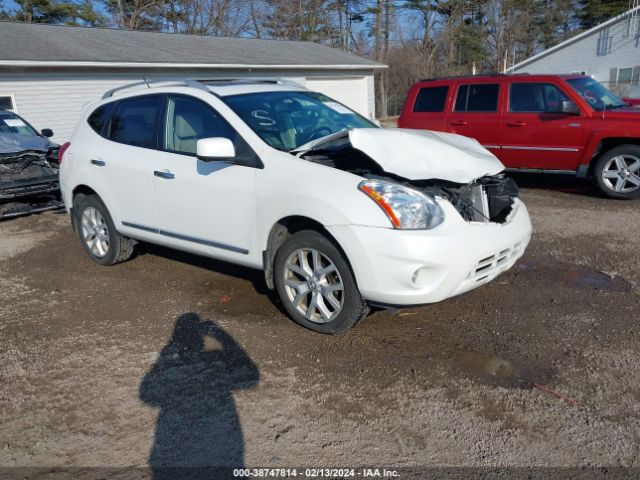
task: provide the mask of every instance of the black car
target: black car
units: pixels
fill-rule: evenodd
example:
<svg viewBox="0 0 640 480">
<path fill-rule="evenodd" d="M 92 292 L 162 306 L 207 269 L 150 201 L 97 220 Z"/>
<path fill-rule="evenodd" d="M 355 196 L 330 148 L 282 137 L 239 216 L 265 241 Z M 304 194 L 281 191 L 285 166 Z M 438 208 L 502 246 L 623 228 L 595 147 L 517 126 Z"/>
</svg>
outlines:
<svg viewBox="0 0 640 480">
<path fill-rule="evenodd" d="M 0 219 L 19 214 L 48 209 L 59 203 L 53 197 L 59 192 L 58 171 L 58 155 L 59 145 L 48 140 L 54 133 L 49 129 L 45 129 L 39 132 L 20 116 L 10 111 L 0 109 Z"/>
</svg>

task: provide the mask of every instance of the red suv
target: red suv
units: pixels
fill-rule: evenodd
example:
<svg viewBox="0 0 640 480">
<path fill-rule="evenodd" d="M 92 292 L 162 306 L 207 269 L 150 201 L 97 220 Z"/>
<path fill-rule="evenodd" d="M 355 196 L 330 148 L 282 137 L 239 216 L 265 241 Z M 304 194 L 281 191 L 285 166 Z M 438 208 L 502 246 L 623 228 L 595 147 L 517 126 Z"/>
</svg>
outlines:
<svg viewBox="0 0 640 480">
<path fill-rule="evenodd" d="M 519 74 L 447 78 L 423 81 L 413 85 L 407 94 L 398 123 L 398 127 L 446 131 L 474 138 L 498 157 L 508 169 L 531 172 L 571 173 L 581 177 L 592 176 L 603 193 L 611 197 L 620 198 L 640 198 L 640 108 L 631 107 L 592 78 L 581 75 L 537 75 Z"/>
</svg>

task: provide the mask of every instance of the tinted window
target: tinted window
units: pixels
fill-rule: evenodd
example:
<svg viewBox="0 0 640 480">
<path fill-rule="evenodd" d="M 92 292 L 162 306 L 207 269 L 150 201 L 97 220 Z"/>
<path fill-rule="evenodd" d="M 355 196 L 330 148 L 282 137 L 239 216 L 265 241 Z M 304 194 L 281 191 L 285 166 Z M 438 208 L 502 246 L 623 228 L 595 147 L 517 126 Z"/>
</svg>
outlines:
<svg viewBox="0 0 640 480">
<path fill-rule="evenodd" d="M 13 100 L 12 97 L 8 96 L 0 96 L 0 109 L 9 110 L 14 110 Z"/>
<path fill-rule="evenodd" d="M 565 94 L 553 84 L 535 83 L 514 83 L 510 85 L 509 100 L 509 110 L 512 112 L 559 112 L 562 101 L 568 100 Z"/>
<path fill-rule="evenodd" d="M 114 141 L 131 145 L 148 148 L 156 148 L 157 144 L 156 126 L 159 113 L 159 97 L 155 96 L 146 96 L 123 100 L 118 103 L 111 124 L 110 138 Z"/>
<path fill-rule="evenodd" d="M 91 113 L 87 120 L 92 129 L 97 133 L 102 135 L 108 122 L 110 118 L 113 107 L 113 103 L 109 103 L 101 106 Z"/>
<path fill-rule="evenodd" d="M 460 112 L 493 112 L 497 111 L 499 88 L 499 84 L 471 84 L 467 85 L 461 85 L 458 90 L 455 106 L 455 111 Z"/>
<path fill-rule="evenodd" d="M 233 141 L 236 153 L 236 157 L 246 159 L 254 158 L 255 154 L 243 139 L 213 108 L 200 101 L 186 97 L 169 97 L 167 108 L 167 112 L 164 136 L 164 149 L 182 154 L 195 155 L 197 151 L 197 141 L 202 138 L 223 137 Z"/>
<path fill-rule="evenodd" d="M 418 94 L 416 100 L 413 111 L 416 112 L 443 112 L 448 91 L 448 86 L 439 86 L 437 87 L 432 87 L 422 88 Z"/>
</svg>

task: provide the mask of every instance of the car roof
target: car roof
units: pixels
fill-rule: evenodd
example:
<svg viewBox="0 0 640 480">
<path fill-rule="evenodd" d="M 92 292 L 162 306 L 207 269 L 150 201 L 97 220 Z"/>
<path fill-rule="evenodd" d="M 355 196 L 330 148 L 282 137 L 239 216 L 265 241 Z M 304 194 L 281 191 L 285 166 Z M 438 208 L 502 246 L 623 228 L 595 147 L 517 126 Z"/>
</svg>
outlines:
<svg viewBox="0 0 640 480">
<path fill-rule="evenodd" d="M 421 80 L 416 84 L 425 84 L 439 82 L 447 83 L 448 82 L 462 82 L 471 81 L 475 82 L 492 81 L 493 82 L 506 79 L 513 79 L 540 80 L 561 79 L 566 80 L 578 78 L 592 78 L 588 76 L 576 73 L 554 74 L 535 74 L 522 73 L 518 74 L 492 74 L 470 75 L 455 76 L 435 78 L 430 78 Z"/>
<path fill-rule="evenodd" d="M 309 91 L 298 83 L 288 80 L 270 79 L 210 80 L 170 79 L 172 80 L 145 80 L 121 86 L 108 91 L 102 96 L 101 100 L 112 100 L 140 95 L 142 93 L 156 93 L 184 92 L 190 90 L 206 91 L 220 97 L 252 93 L 286 91 Z"/>
<path fill-rule="evenodd" d="M 252 93 L 265 92 L 292 91 L 309 91 L 301 85 L 293 83 L 273 83 L 256 81 L 254 82 L 238 82 L 234 81 L 225 83 L 224 82 L 209 84 L 205 83 L 205 84 L 211 92 L 219 96 L 227 96 Z"/>
</svg>

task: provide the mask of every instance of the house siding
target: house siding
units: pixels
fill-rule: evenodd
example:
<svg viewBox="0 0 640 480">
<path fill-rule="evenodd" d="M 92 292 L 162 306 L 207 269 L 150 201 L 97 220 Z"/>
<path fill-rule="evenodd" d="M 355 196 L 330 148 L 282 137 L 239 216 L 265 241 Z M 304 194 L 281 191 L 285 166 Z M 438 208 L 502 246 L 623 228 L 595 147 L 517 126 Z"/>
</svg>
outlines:
<svg viewBox="0 0 640 480">
<path fill-rule="evenodd" d="M 335 84 L 335 96 L 339 96 L 340 77 L 353 81 L 354 76 L 362 79 L 363 101 L 349 106 L 369 117 L 373 118 L 374 113 L 371 92 L 373 81 L 373 72 L 369 68 L 354 72 L 328 71 L 317 72 L 301 70 L 291 71 L 248 71 L 176 70 L 137 70 L 135 74 L 130 71 L 96 73 L 80 69 L 71 70 L 63 72 L 49 71 L 24 72 L 18 71 L 0 72 L 0 96 L 11 95 L 15 98 L 15 110 L 40 131 L 43 127 L 54 129 L 53 141 L 64 142 L 70 138 L 84 105 L 100 97 L 105 91 L 131 82 L 140 81 L 143 76 L 149 79 L 167 77 L 193 78 L 197 79 L 269 77 L 276 77 L 295 81 L 304 86 L 307 79 L 325 77 L 329 75 L 338 80 Z M 332 91 L 324 91 L 327 95 L 332 96 Z"/>
<path fill-rule="evenodd" d="M 616 77 L 614 81 L 617 81 L 617 71 L 622 68 L 632 68 L 640 66 L 640 27 L 637 16 L 635 20 L 635 31 L 632 35 L 628 33 L 629 25 L 628 17 L 623 17 L 609 25 L 595 30 L 586 36 L 566 45 L 539 58 L 507 70 L 511 73 L 563 73 L 584 72 L 601 82 L 611 82 L 611 69 L 616 69 Z"/>
</svg>

